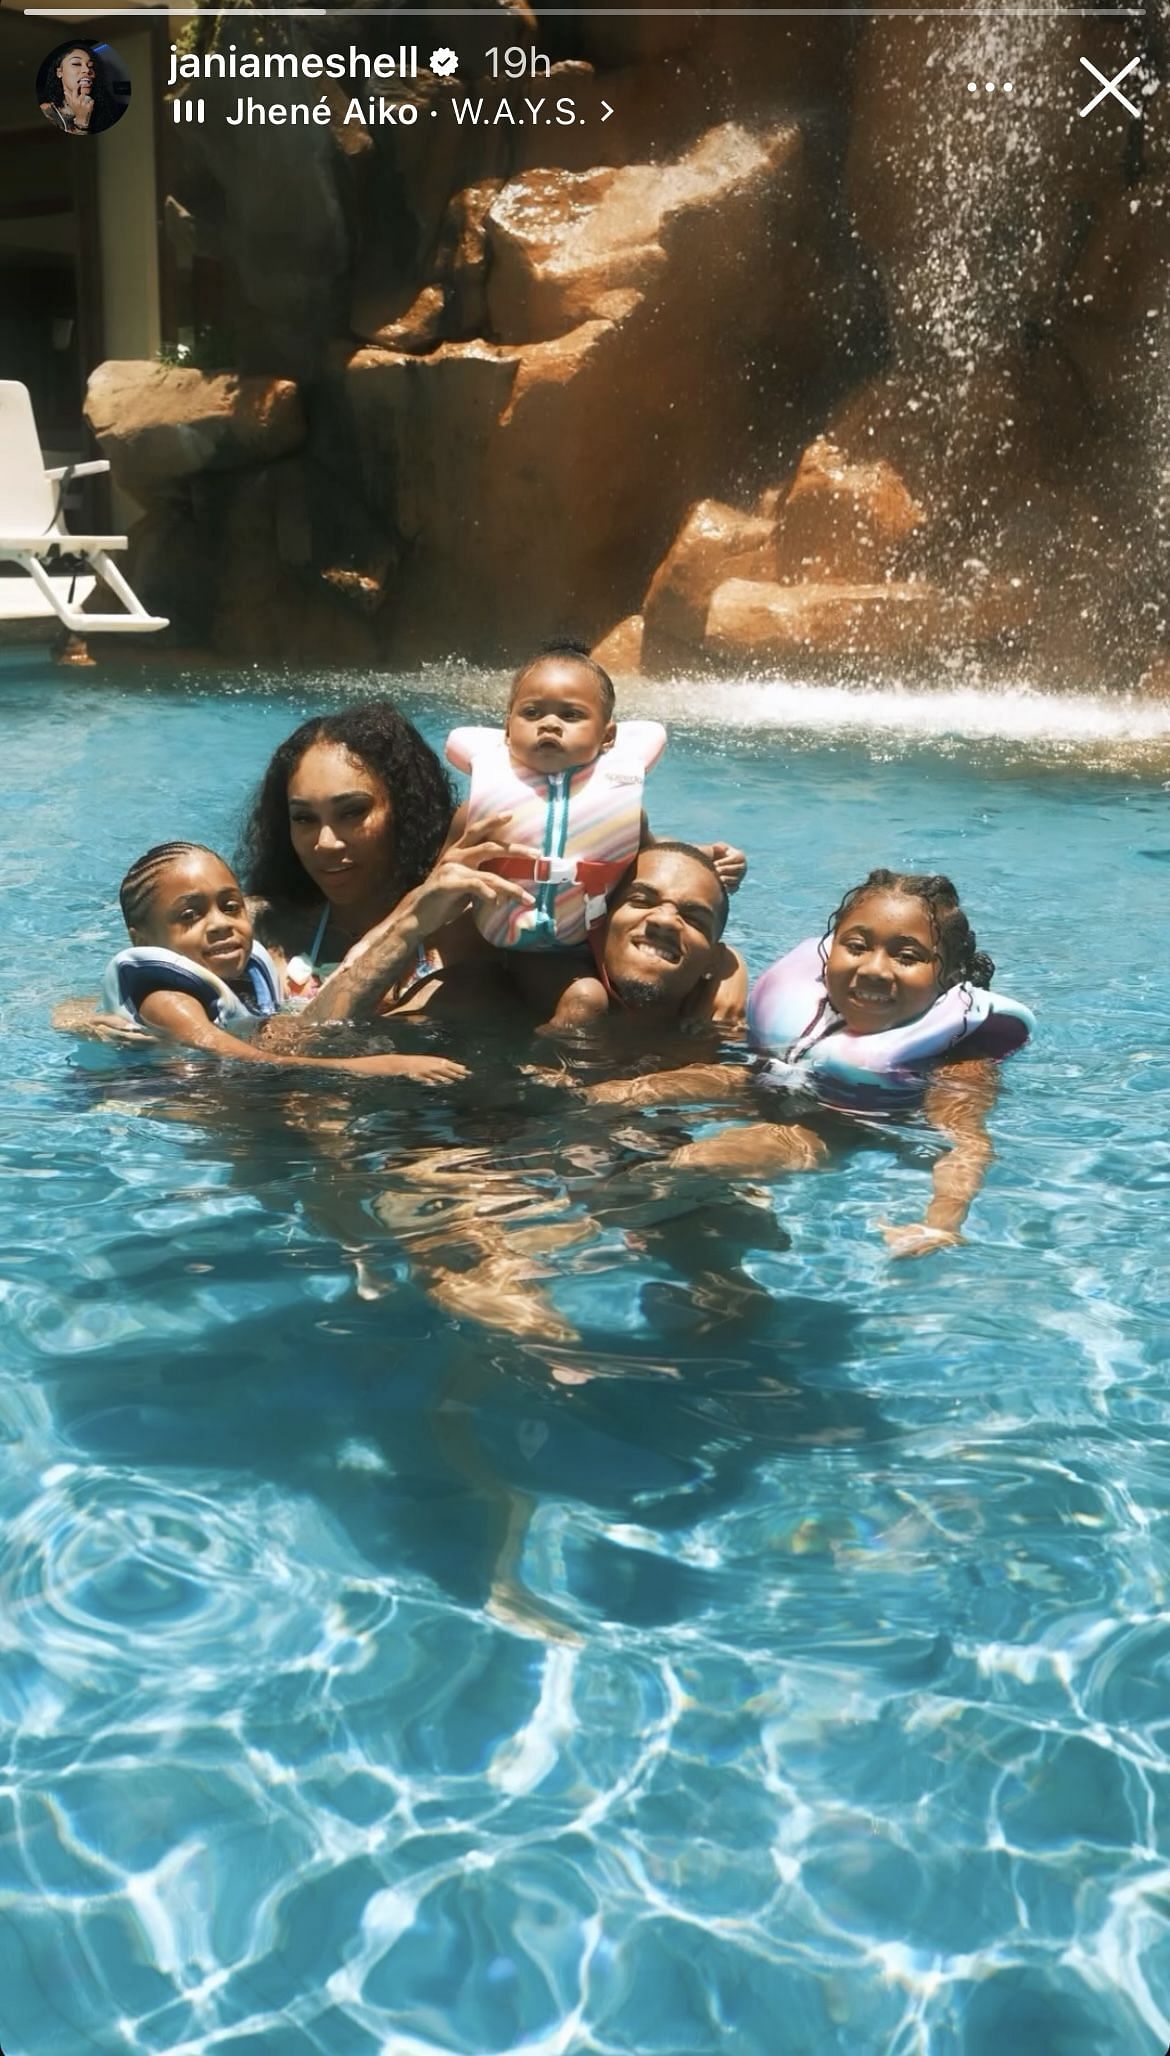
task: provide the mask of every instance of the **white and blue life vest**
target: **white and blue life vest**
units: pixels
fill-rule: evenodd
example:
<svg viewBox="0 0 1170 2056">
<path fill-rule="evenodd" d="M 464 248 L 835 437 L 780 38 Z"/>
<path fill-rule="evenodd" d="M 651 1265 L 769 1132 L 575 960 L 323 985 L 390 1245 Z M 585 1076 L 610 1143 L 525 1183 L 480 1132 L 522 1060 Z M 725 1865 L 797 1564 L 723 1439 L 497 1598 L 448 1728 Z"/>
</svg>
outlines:
<svg viewBox="0 0 1170 2056">
<path fill-rule="evenodd" d="M 769 968 L 753 986 L 748 1005 L 748 1028 L 753 1043 L 767 1058 L 756 1079 L 764 1087 L 801 1094 L 838 1110 L 863 1113 L 896 1113 L 920 1102 L 931 1066 L 946 1055 L 1001 1058 L 1024 1045 L 1035 1026 L 1034 1015 L 1021 1003 L 964 982 L 945 990 L 923 1014 L 896 1027 L 865 1035 L 851 1033 L 832 1009 L 823 979 L 828 943 L 810 937 Z"/>
<path fill-rule="evenodd" d="M 155 946 L 130 946 L 119 952 L 107 966 L 102 985 L 102 1007 L 105 1012 L 120 1014 L 136 1024 L 141 1024 L 140 1005 L 154 992 L 174 992 L 192 996 L 200 1002 L 213 1025 L 232 1033 L 247 1033 L 278 1010 L 282 1002 L 282 982 L 278 968 L 262 944 L 253 942 L 244 974 L 248 995 L 240 994 L 215 973 L 166 948 Z"/>
</svg>

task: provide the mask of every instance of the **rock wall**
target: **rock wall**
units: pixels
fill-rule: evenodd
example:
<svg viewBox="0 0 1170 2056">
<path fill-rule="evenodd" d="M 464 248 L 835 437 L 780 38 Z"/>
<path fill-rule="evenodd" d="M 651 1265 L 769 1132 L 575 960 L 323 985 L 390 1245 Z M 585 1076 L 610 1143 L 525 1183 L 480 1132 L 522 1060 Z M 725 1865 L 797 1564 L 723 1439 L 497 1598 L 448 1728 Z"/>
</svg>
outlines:
<svg viewBox="0 0 1170 2056">
<path fill-rule="evenodd" d="M 547 53 L 553 74 L 522 89 L 474 76 L 485 24 L 443 22 L 461 57 L 458 81 L 419 80 L 415 128 L 343 122 L 347 91 L 332 88 L 329 129 L 179 129 L 183 157 L 168 208 L 180 262 L 215 289 L 214 346 L 231 367 L 103 365 L 92 382 L 87 410 L 99 445 L 144 513 L 133 537 L 133 576 L 182 637 L 246 658 L 407 663 L 454 653 L 502 661 L 558 629 L 595 639 L 620 668 L 908 671 L 975 659 L 1130 681 L 1170 635 L 1161 596 L 1170 530 L 1170 223 L 1162 93 L 1143 126 L 1078 120 L 1063 82 L 1086 55 L 1109 73 L 1117 25 L 1072 19 L 755 18 L 714 8 L 705 15 L 508 16 L 507 41 Z M 573 94 L 579 126 L 456 125 L 442 104 L 458 91 L 494 110 L 524 93 Z M 386 24 L 339 12 L 287 28 L 299 48 L 383 48 Z M 960 88 L 967 75 L 1015 80 L 992 112 Z M 429 48 L 439 32 L 420 15 L 395 17 L 395 35 Z M 1150 412 L 1166 413 L 1159 454 L 1148 451 Z"/>
</svg>

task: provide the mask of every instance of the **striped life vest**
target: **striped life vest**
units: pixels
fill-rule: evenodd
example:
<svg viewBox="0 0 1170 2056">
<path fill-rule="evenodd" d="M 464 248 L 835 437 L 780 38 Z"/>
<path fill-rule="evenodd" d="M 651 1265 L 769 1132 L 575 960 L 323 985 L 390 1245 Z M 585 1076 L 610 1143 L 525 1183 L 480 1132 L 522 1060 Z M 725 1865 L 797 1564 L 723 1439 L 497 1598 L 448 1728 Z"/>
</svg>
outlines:
<svg viewBox="0 0 1170 2056">
<path fill-rule="evenodd" d="M 753 986 L 748 1005 L 748 1027 L 753 1044 L 768 1057 L 756 1080 L 768 1088 L 802 1093 L 840 1111 L 890 1113 L 913 1107 L 922 1097 L 931 1064 L 946 1055 L 1002 1058 L 1024 1044 L 1036 1025 L 1030 1010 L 1005 996 L 963 982 L 944 991 L 921 1016 L 892 1028 L 865 1035 L 851 1033 L 832 1010 L 824 983 L 824 945 L 814 936 L 771 966 Z"/>
<path fill-rule="evenodd" d="M 608 897 L 637 853 L 640 840 L 645 776 L 665 748 L 666 734 L 660 723 L 634 721 L 618 724 L 614 746 L 583 767 L 545 775 L 515 764 L 500 730 L 471 727 L 455 729 L 447 739 L 446 755 L 456 768 L 471 773 L 468 825 L 501 813 L 511 816 L 508 839 L 540 849 L 540 860 L 504 859 L 489 868 L 532 887 L 534 907 L 504 906 L 476 910 L 476 923 L 486 940 L 498 947 L 550 951 L 579 947 L 606 914 Z"/>
</svg>

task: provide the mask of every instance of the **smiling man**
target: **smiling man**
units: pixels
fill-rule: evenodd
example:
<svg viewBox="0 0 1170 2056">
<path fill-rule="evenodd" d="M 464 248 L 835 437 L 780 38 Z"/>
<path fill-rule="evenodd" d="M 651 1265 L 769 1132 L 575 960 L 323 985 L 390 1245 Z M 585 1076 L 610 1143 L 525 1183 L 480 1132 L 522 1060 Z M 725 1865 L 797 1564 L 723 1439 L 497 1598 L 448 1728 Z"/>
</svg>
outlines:
<svg viewBox="0 0 1170 2056">
<path fill-rule="evenodd" d="M 611 909 L 598 965 L 612 1015 L 633 1017 L 642 1032 L 657 1026 L 708 1021 L 731 1027 L 743 1021 L 748 978 L 742 957 L 721 940 L 728 913 L 728 896 L 712 860 L 702 850 L 682 842 L 660 842 L 640 852 Z"/>
</svg>

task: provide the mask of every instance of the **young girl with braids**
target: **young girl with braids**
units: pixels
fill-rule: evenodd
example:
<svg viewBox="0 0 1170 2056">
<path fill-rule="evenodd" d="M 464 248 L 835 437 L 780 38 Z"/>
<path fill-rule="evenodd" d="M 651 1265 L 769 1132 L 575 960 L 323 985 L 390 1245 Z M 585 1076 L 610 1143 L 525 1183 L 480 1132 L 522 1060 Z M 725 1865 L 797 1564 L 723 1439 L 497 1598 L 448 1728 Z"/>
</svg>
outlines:
<svg viewBox="0 0 1170 2056">
<path fill-rule="evenodd" d="M 345 1058 L 304 1055 L 296 1050 L 324 1024 L 371 1012 L 385 986 L 423 940 L 464 904 L 527 898 L 521 888 L 455 859 L 439 864 L 382 925 L 363 963 L 339 974 L 297 1017 L 283 1022 L 280 1049 L 260 1047 L 255 1039 L 281 1007 L 284 991 L 281 969 L 256 938 L 242 887 L 223 859 L 205 846 L 174 841 L 151 848 L 131 866 L 120 886 L 120 901 L 131 944 L 112 959 L 102 984 L 105 1009 L 176 1043 L 225 1057 L 268 1064 L 305 1065 L 440 1084 L 468 1076 L 465 1066 L 427 1054 L 387 1054 Z M 481 854 L 491 856 L 497 846 L 485 841 Z"/>
<path fill-rule="evenodd" d="M 815 1119 L 818 1109 L 875 1117 L 919 1108 L 951 1145 L 932 1168 L 932 1195 L 920 1222 L 880 1225 L 895 1256 L 920 1256 L 961 1240 L 960 1230 L 994 1153 L 984 1123 L 997 1089 L 997 1062 L 1024 1044 L 1034 1023 L 1027 1009 L 989 989 L 995 965 L 980 949 L 951 880 L 937 874 L 905 874 L 879 869 L 847 892 L 831 918 L 825 938 L 807 940 L 770 968 L 752 990 L 748 1029 L 765 1060 L 750 1072 L 703 1067 L 590 1089 L 594 1100 L 646 1105 L 740 1098 L 751 1092 L 771 1120 L 719 1131 L 671 1154 L 671 1170 L 763 1178 L 820 1166 L 829 1146 Z"/>
</svg>

